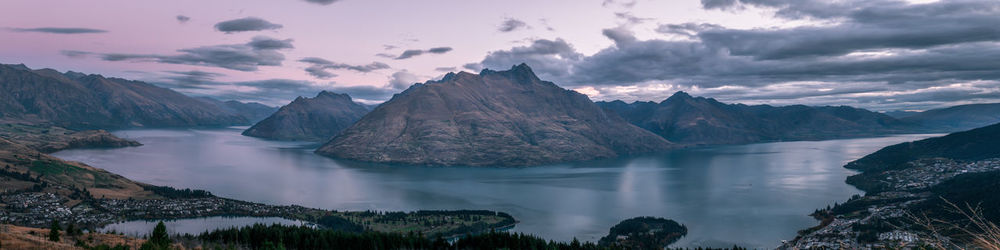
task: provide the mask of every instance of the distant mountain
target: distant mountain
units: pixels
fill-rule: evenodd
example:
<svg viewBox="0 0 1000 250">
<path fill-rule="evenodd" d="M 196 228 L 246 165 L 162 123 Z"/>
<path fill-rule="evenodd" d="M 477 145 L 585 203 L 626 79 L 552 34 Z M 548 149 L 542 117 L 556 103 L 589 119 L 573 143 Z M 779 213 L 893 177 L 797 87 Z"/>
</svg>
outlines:
<svg viewBox="0 0 1000 250">
<path fill-rule="evenodd" d="M 979 104 L 963 105 L 939 109 L 929 110 L 902 118 L 903 121 L 915 124 L 921 127 L 932 131 L 945 132 L 952 132 L 966 130 L 981 127 L 1000 122 L 1000 103 L 995 103 L 991 104 Z"/>
<path fill-rule="evenodd" d="M 845 106 L 833 107 L 814 107 L 799 105 L 777 107 L 766 105 L 725 104 L 711 98 L 693 97 L 684 92 L 678 92 L 660 103 L 650 102 L 625 103 L 621 101 L 597 102 L 602 108 L 618 114 L 629 122 L 659 135 L 672 142 L 690 144 L 733 144 L 769 141 L 796 140 L 811 140 L 878 135 L 903 132 L 908 128 L 905 123 L 883 114 Z"/>
<path fill-rule="evenodd" d="M 915 160 L 927 158 L 945 158 L 953 160 L 972 161 L 1000 157 L 1000 123 L 967 131 L 954 133 L 941 137 L 932 138 L 911 142 L 907 142 L 889 146 L 846 165 L 847 168 L 864 171 L 880 171 L 905 168 L 907 163 Z"/>
<path fill-rule="evenodd" d="M 351 97 L 346 94 L 339 94 L 322 90 L 315 98 L 307 98 L 299 97 L 287 105 L 282 107 L 276 112 L 243 132 L 243 135 L 273 139 L 286 140 L 325 141 L 352 125 L 363 116 L 368 113 L 369 109 L 353 101 Z"/>
<path fill-rule="evenodd" d="M 278 110 L 278 107 L 274 107 L 255 102 L 243 102 L 232 100 L 226 101 L 222 101 L 209 97 L 198 97 L 197 99 L 207 102 L 214 105 L 231 114 L 239 115 L 252 123 L 256 123 L 268 117 Z"/>
<path fill-rule="evenodd" d="M 892 111 L 884 112 L 884 114 L 897 119 L 900 119 L 918 114 L 922 113 L 921 112 L 915 111 L 895 110 L 897 111 Z"/>
<path fill-rule="evenodd" d="M 89 75 L 73 72 L 61 73 L 51 69 L 30 70 L 22 65 L 0 65 L 0 119 L 9 120 L 44 121 L 56 126 L 78 129 L 83 128 L 167 127 L 188 126 L 218 126 L 248 124 L 247 120 L 242 117 L 230 114 L 215 106 L 165 88 L 161 88 L 147 83 L 116 78 L 106 78 L 100 75 Z"/>
<path fill-rule="evenodd" d="M 520 64 L 507 71 L 484 70 L 478 75 L 465 72 L 447 74 L 442 80 L 416 84 L 384 103 L 315 152 L 324 155 L 339 158 L 373 162 L 439 165 L 495 166 L 525 166 L 559 162 L 587 160 L 671 149 L 673 144 L 656 135 L 630 124 L 616 115 L 606 113 L 586 96 L 539 79 L 526 64 Z"/>
</svg>

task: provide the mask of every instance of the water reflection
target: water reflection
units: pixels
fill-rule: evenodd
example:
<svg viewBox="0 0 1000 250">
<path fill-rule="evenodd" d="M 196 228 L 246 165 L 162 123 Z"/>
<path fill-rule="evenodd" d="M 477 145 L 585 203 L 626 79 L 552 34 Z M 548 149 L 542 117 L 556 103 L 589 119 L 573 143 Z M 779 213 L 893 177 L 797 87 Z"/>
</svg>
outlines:
<svg viewBox="0 0 1000 250">
<path fill-rule="evenodd" d="M 887 145 L 927 137 L 931 135 L 910 135 L 875 138 L 805 142 L 785 142 L 686 149 L 656 155 L 526 168 L 435 167 L 384 165 L 330 159 L 312 154 L 313 145 L 262 140 L 239 135 L 239 128 L 209 130 L 128 130 L 115 133 L 142 142 L 144 146 L 134 148 L 73 150 L 58 152 L 55 156 L 87 163 L 139 181 L 182 188 L 206 189 L 220 196 L 273 204 L 294 204 L 328 209 L 351 210 L 487 209 L 508 212 L 521 221 L 513 230 L 566 241 L 575 237 L 595 242 L 620 220 L 637 216 L 659 216 L 674 219 L 689 226 L 689 235 L 675 246 L 730 246 L 735 243 L 751 247 L 774 247 L 783 239 L 793 239 L 796 231 L 814 225 L 815 221 L 806 215 L 816 208 L 844 200 L 859 191 L 843 183 L 851 171 L 841 168 L 843 164 Z"/>
</svg>

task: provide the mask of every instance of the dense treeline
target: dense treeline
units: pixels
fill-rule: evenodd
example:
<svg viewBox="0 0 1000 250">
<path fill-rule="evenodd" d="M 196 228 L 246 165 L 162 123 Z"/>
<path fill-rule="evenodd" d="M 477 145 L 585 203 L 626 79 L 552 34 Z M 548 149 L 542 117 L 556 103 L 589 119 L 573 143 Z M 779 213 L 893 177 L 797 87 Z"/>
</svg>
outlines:
<svg viewBox="0 0 1000 250">
<path fill-rule="evenodd" d="M 420 235 L 410 235 L 376 232 L 365 232 L 359 233 L 320 229 L 301 226 L 269 225 L 257 224 L 241 228 L 222 229 L 200 234 L 196 238 L 204 243 L 206 247 L 235 245 L 257 249 L 280 246 L 289 249 L 430 249 L 440 249 L 450 247 L 446 241 L 442 239 L 431 240 Z"/>
<path fill-rule="evenodd" d="M 359 233 L 313 228 L 303 226 L 269 225 L 256 224 L 248 227 L 215 230 L 195 236 L 184 236 L 189 240 L 199 241 L 201 246 L 209 249 L 214 248 L 246 247 L 252 249 L 416 249 L 551 249 L 555 250 L 594 249 L 638 249 L 618 246 L 603 246 L 590 242 L 581 242 L 577 240 L 568 243 L 564 242 L 547 241 L 539 237 L 518 233 L 494 232 L 465 236 L 451 243 L 440 237 L 432 239 L 418 234 L 403 234 L 368 231 Z M 731 249 L 746 249 L 735 246 Z"/>
<path fill-rule="evenodd" d="M 185 198 L 209 198 L 214 196 L 210 192 L 203 190 L 178 189 L 171 187 L 165 186 L 161 186 L 145 185 L 143 188 L 148 191 L 151 191 L 156 194 L 162 196 L 166 198 L 176 199 Z"/>
</svg>

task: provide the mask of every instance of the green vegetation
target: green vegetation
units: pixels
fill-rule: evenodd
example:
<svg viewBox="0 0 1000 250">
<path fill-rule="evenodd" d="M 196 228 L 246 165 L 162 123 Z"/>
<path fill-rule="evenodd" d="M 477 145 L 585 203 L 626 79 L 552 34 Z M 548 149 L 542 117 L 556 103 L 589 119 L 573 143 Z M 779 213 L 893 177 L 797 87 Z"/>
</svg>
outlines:
<svg viewBox="0 0 1000 250">
<path fill-rule="evenodd" d="M 165 198 L 174 199 L 199 198 L 207 198 L 214 197 L 210 192 L 203 190 L 181 189 L 176 189 L 172 187 L 166 186 L 162 186 L 144 185 L 143 188 L 145 190 L 150 191 Z"/>
<path fill-rule="evenodd" d="M 367 231 L 359 233 L 346 232 L 324 229 L 317 229 L 303 226 L 267 225 L 258 224 L 246 227 L 216 230 L 193 236 L 182 236 L 183 240 L 199 242 L 201 247 L 208 249 L 219 248 L 280 249 L 551 249 L 555 250 L 588 249 L 662 249 L 663 247 L 642 248 L 616 245 L 608 246 L 574 240 L 568 243 L 564 242 L 548 241 L 539 237 L 520 233 L 494 232 L 465 236 L 451 243 L 439 237 L 428 238 L 418 234 L 405 234 Z M 746 249 L 735 246 L 731 249 Z M 627 226 L 636 225 L 630 222 Z"/>
<path fill-rule="evenodd" d="M 149 238 L 140 248 L 140 250 L 157 250 L 164 249 L 162 250 L 170 249 L 172 242 L 167 233 L 164 223 L 161 220 L 154 228 Z"/>
<path fill-rule="evenodd" d="M 653 217 L 637 217 L 635 218 L 627 219 L 612 227 L 608 235 L 599 239 L 599 244 L 603 246 L 619 246 L 631 249 L 661 249 L 675 242 L 687 234 L 687 228 L 673 220 Z"/>
<path fill-rule="evenodd" d="M 78 167 L 63 163 L 54 161 L 45 161 L 37 160 L 32 162 L 30 168 L 31 170 L 40 174 L 50 176 L 67 174 L 65 175 L 74 175 L 87 171 Z"/>
<path fill-rule="evenodd" d="M 58 242 L 60 241 L 60 232 L 61 228 L 59 224 L 59 222 L 54 220 L 52 222 L 48 236 L 49 241 Z"/>
</svg>

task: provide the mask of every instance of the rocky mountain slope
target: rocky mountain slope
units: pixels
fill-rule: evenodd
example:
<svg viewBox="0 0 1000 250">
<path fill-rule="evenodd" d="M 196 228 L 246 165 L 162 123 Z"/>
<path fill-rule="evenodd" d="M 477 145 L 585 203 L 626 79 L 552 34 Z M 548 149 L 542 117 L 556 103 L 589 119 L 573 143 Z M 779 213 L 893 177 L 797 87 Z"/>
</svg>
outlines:
<svg viewBox="0 0 1000 250">
<path fill-rule="evenodd" d="M 675 146 L 671 143 L 656 135 L 630 124 L 616 115 L 607 113 L 592 102 L 587 96 L 539 79 L 527 65 L 522 64 L 505 71 L 484 70 L 478 75 L 465 72 L 448 74 L 441 80 L 414 85 L 381 105 L 316 151 L 323 155 L 339 158 L 373 162 L 442 165 L 493 166 L 524 166 L 560 162 L 586 160 L 665 150 Z"/>
<path fill-rule="evenodd" d="M 649 102 L 625 103 L 621 101 L 601 102 L 596 103 L 605 109 L 618 114 L 633 124 L 646 129 L 676 143 L 695 144 L 733 144 L 771 141 L 794 140 L 813 140 L 877 135 L 902 132 L 908 129 L 907 124 L 891 117 L 866 110 L 844 106 L 834 107 L 813 107 L 800 105 L 777 107 L 766 105 L 725 104 L 711 98 L 693 97 L 682 91 L 659 103 Z"/>
<path fill-rule="evenodd" d="M 313 98 L 307 98 L 299 97 L 289 104 L 282 107 L 265 119 L 243 132 L 243 135 L 272 139 L 287 140 L 326 141 L 343 130 L 349 127 L 368 113 L 369 109 L 353 101 L 349 95 L 323 91 Z"/>
<path fill-rule="evenodd" d="M 0 119 L 35 122 L 44 121 L 56 126 L 74 129 L 108 129 L 132 127 L 220 126 L 250 124 L 245 118 L 231 114 L 215 106 L 168 89 L 155 86 L 147 83 L 116 78 L 107 78 L 100 75 L 87 75 L 75 72 L 61 73 L 51 69 L 30 70 L 22 65 L 0 65 Z"/>
</svg>

